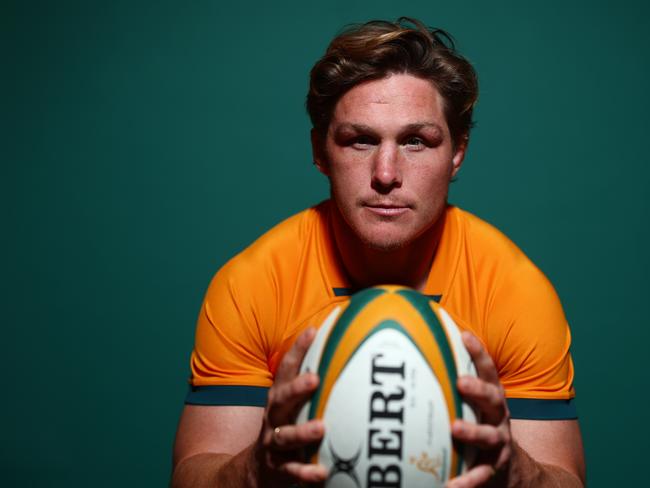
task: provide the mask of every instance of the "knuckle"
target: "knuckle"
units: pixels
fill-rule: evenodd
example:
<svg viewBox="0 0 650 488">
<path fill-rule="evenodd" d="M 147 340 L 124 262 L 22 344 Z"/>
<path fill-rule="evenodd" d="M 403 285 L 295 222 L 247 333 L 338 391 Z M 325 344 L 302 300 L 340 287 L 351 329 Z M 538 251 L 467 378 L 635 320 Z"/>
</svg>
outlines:
<svg viewBox="0 0 650 488">
<path fill-rule="evenodd" d="M 284 400 L 291 397 L 295 395 L 296 389 L 296 380 L 292 381 L 286 385 L 286 394 Z"/>
<path fill-rule="evenodd" d="M 265 426 L 262 436 L 262 440 L 264 444 L 272 442 L 273 432 L 273 427 L 267 422 Z"/>
<path fill-rule="evenodd" d="M 467 430 L 465 438 L 466 442 L 474 444 L 481 443 L 484 439 L 485 435 L 481 426 L 474 429 Z"/>
<path fill-rule="evenodd" d="M 304 335 L 300 338 L 300 340 L 296 342 L 295 354 L 294 359 L 297 361 L 304 355 L 309 347 L 310 343 Z"/>
<path fill-rule="evenodd" d="M 285 357 L 283 361 L 283 376 L 287 376 L 299 366 L 297 360 L 296 355 L 289 352 Z"/>
<path fill-rule="evenodd" d="M 465 433 L 466 437 L 470 442 L 474 442 L 480 439 L 480 430 L 477 426 L 473 426 L 469 425 L 465 430 Z"/>
<path fill-rule="evenodd" d="M 296 433 L 295 438 L 296 442 L 300 443 L 304 443 L 310 440 L 309 430 L 305 428 L 307 426 L 303 425 L 298 425 L 300 426 L 296 426 Z"/>
<path fill-rule="evenodd" d="M 288 393 L 287 397 L 294 397 L 298 396 L 303 392 L 304 388 L 304 377 L 299 377 L 292 381 L 289 385 Z"/>
<path fill-rule="evenodd" d="M 512 437 L 509 431 L 505 431 L 502 435 L 502 440 L 503 444 L 507 446 L 508 450 L 510 449 L 509 447 L 512 441 Z"/>
<path fill-rule="evenodd" d="M 288 387 L 291 385 L 290 384 L 284 383 L 276 384 L 269 390 L 267 403 L 273 409 L 278 407 L 282 405 L 286 400 Z"/>
<path fill-rule="evenodd" d="M 483 397 L 488 399 L 490 402 L 493 400 L 494 392 L 493 385 L 490 384 L 486 382 L 482 382 L 481 385 L 481 390 L 480 392 Z"/>
<path fill-rule="evenodd" d="M 490 430 L 487 436 L 487 442 L 492 445 L 497 445 L 501 443 L 501 439 L 502 437 L 499 431 L 497 430 Z"/>
<path fill-rule="evenodd" d="M 277 395 L 270 399 L 269 400 L 266 411 L 266 420 L 265 418 L 266 425 L 273 427 L 277 425 L 280 415 L 281 403 Z"/>
<path fill-rule="evenodd" d="M 270 421 L 268 411 L 264 416 L 263 423 L 262 436 L 262 440 L 265 442 L 272 437 L 271 436 L 273 429 L 272 425 Z"/>
<path fill-rule="evenodd" d="M 296 439 L 298 443 L 305 444 L 311 442 L 318 438 L 318 431 L 317 426 L 307 423 L 308 424 L 303 424 L 296 427 Z"/>
<path fill-rule="evenodd" d="M 265 450 L 267 450 L 271 447 L 272 441 L 272 439 L 270 435 L 264 434 L 262 441 L 262 445 Z"/>
<path fill-rule="evenodd" d="M 462 380 L 462 387 L 465 393 L 466 394 L 472 397 L 480 396 L 482 387 L 482 382 L 479 378 L 469 377 L 464 377 Z"/>
<path fill-rule="evenodd" d="M 290 368 L 290 359 L 291 351 L 289 351 L 284 357 L 280 363 L 277 370 L 275 377 L 275 381 L 281 381 L 289 374 Z"/>
<path fill-rule="evenodd" d="M 508 462 L 507 461 L 511 459 L 512 454 L 512 450 L 509 445 L 506 445 L 504 448 L 504 461 Z"/>
<path fill-rule="evenodd" d="M 486 370 L 493 366 L 492 360 L 491 359 L 489 355 L 481 348 L 480 353 L 478 357 L 478 365 L 482 370 Z"/>
<path fill-rule="evenodd" d="M 501 430 L 497 430 L 496 434 L 495 443 L 497 445 L 503 446 L 507 444 L 506 434 Z"/>
<path fill-rule="evenodd" d="M 505 406 L 503 420 L 504 424 L 509 425 L 510 423 L 511 417 L 510 412 L 507 406 L 507 403 L 504 402 L 504 408 Z"/>
<path fill-rule="evenodd" d="M 503 398 L 503 396 L 499 388 L 493 386 L 487 394 L 488 397 L 490 402 L 491 406 L 495 407 L 499 407 L 500 406 L 504 403 Z"/>
<path fill-rule="evenodd" d="M 505 396 L 505 389 L 504 391 L 504 419 L 508 421 L 509 423 L 511 416 L 510 412 Z"/>
<path fill-rule="evenodd" d="M 269 390 L 267 400 L 267 404 L 270 405 L 275 403 L 277 399 L 277 386 L 274 386 Z"/>
<path fill-rule="evenodd" d="M 297 378 L 295 383 L 296 393 L 301 393 L 307 389 L 308 389 L 311 379 L 309 374 L 303 374 Z"/>
<path fill-rule="evenodd" d="M 282 474 L 287 475 L 292 475 L 293 473 L 292 472 L 294 469 L 290 464 L 286 463 L 284 464 L 280 464 L 276 466 L 276 470 Z"/>
</svg>

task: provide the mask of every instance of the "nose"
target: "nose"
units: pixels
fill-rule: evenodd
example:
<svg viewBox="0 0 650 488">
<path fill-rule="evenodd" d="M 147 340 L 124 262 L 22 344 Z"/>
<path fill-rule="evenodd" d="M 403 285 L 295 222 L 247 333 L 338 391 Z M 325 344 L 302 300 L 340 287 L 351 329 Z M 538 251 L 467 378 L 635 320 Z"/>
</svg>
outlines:
<svg viewBox="0 0 650 488">
<path fill-rule="evenodd" d="M 374 190 L 380 193 L 389 193 L 392 189 L 399 188 L 402 184 L 402 177 L 399 156 L 399 151 L 397 146 L 393 144 L 380 145 L 377 151 L 373 162 L 371 186 Z"/>
</svg>

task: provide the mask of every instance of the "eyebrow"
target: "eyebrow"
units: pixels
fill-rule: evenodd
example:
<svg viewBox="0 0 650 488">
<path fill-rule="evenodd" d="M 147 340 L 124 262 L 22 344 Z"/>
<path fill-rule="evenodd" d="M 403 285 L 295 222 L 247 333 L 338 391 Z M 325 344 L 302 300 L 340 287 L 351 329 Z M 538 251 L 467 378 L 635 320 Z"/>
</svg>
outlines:
<svg viewBox="0 0 650 488">
<path fill-rule="evenodd" d="M 351 129 L 360 132 L 365 132 L 375 134 L 376 130 L 370 126 L 364 124 L 346 123 L 342 123 L 335 128 L 335 132 L 338 133 L 343 130 L 347 130 Z M 440 134 L 444 133 L 440 125 L 436 123 L 432 122 L 419 122 L 417 123 L 412 123 L 404 126 L 402 132 L 415 131 L 426 128 L 430 128 L 442 133 Z"/>
<path fill-rule="evenodd" d="M 424 128 L 431 128 L 436 130 L 442 132 L 442 128 L 439 124 L 432 122 L 423 122 L 419 123 L 408 124 L 405 129 L 412 130 L 418 130 Z"/>
</svg>

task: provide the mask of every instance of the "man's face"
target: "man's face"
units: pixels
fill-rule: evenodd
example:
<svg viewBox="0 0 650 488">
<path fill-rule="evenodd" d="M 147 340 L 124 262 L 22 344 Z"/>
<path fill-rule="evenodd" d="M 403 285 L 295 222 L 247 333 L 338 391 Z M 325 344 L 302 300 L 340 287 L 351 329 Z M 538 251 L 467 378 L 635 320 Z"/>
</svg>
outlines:
<svg viewBox="0 0 650 488">
<path fill-rule="evenodd" d="M 332 196 L 345 222 L 362 242 L 376 250 L 392 251 L 408 245 L 438 220 L 445 208 L 450 180 L 457 172 L 463 160 L 465 146 L 454 149 L 443 110 L 443 99 L 430 82 L 407 74 L 396 74 L 387 78 L 362 83 L 349 90 L 337 103 L 324 141 L 313 135 L 314 152 L 317 166 L 330 180 Z"/>
</svg>

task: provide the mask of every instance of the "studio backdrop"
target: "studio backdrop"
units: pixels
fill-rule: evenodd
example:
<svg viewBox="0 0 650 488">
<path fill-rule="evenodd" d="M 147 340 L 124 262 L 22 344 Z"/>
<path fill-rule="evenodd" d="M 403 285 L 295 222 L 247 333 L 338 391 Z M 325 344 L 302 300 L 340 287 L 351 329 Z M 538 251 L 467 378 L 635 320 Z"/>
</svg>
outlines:
<svg viewBox="0 0 650 488">
<path fill-rule="evenodd" d="M 81 2 L 4 2 L 0 8 L 2 65 L 1 90 L 2 234 L 2 428 L 0 432 L 0 477 L 4 486 L 165 486 L 169 478 L 174 434 L 186 391 L 195 322 L 205 289 L 216 269 L 275 223 L 328 197 L 327 182 L 312 165 L 308 120 L 304 107 L 309 68 L 344 24 L 409 15 L 449 31 L 479 72 L 480 96 L 469 151 L 457 182 L 452 185 L 451 201 L 497 226 L 523 249 L 556 286 L 572 328 L 578 410 L 584 437 L 590 487 L 636 485 L 650 432 L 640 413 L 648 400 L 645 368 L 650 331 L 647 309 L 650 236 L 650 162 L 647 155 L 650 15 L 647 1 L 450 2 L 422 1 L 408 2 L 337 0 L 326 2 Z"/>
</svg>

